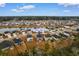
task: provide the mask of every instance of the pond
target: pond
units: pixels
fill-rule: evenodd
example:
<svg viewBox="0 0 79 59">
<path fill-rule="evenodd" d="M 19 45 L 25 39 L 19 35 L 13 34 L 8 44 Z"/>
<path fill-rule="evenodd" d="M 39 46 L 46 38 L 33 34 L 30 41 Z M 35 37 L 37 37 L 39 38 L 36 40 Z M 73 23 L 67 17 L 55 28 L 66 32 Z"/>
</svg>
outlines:
<svg viewBox="0 0 79 59">
<path fill-rule="evenodd" d="M 48 31 L 48 29 L 44 28 L 2 28 L 1 30 L 0 28 L 0 33 L 4 33 L 6 31 L 10 31 L 11 32 L 17 30 L 30 30 L 34 32 L 41 32 Z"/>
</svg>

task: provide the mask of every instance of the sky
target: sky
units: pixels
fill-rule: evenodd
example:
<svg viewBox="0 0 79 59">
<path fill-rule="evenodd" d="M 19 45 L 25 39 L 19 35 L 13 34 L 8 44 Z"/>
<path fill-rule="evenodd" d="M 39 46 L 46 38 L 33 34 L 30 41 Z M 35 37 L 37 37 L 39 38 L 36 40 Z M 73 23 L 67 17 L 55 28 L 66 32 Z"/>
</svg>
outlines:
<svg viewBox="0 0 79 59">
<path fill-rule="evenodd" d="M 70 3 L 0 3 L 0 16 L 79 16 L 79 4 L 72 3 L 68 4 Z"/>
</svg>

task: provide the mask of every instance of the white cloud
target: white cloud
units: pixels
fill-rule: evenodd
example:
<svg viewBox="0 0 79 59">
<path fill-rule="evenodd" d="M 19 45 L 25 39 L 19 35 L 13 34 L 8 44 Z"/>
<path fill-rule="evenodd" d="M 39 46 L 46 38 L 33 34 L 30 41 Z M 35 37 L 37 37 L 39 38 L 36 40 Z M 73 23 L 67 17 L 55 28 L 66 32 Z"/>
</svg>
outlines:
<svg viewBox="0 0 79 59">
<path fill-rule="evenodd" d="M 14 9 L 10 10 L 16 12 L 24 12 L 24 10 Z"/>
<path fill-rule="evenodd" d="M 64 10 L 64 12 L 70 12 L 70 10 Z"/>
<path fill-rule="evenodd" d="M 79 4 L 77 3 L 58 3 L 58 5 L 61 5 L 65 7 L 74 6 L 79 6 Z"/>
<path fill-rule="evenodd" d="M 26 5 L 28 6 L 23 6 L 18 9 L 31 9 L 36 7 L 33 5 Z"/>
<path fill-rule="evenodd" d="M 15 9 L 11 9 L 11 11 L 18 12 L 23 12 L 28 10 L 31 9 L 35 8 L 35 6 L 33 5 L 24 5 L 26 6 L 19 7 Z"/>
<path fill-rule="evenodd" d="M 5 7 L 6 4 L 4 3 L 0 3 L 0 7 Z"/>
</svg>

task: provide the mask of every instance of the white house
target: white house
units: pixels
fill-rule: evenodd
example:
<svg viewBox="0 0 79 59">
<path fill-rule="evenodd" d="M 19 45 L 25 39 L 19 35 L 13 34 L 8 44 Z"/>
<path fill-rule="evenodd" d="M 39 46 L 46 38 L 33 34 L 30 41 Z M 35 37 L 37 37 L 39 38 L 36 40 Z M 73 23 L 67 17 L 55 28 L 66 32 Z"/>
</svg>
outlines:
<svg viewBox="0 0 79 59">
<path fill-rule="evenodd" d="M 44 37 L 43 34 L 42 34 L 38 32 L 36 35 L 36 39 L 39 40 L 43 40 Z"/>
<path fill-rule="evenodd" d="M 23 30 L 22 35 L 26 35 L 26 31 L 25 33 Z"/>
<path fill-rule="evenodd" d="M 32 35 L 31 34 L 27 34 L 27 42 L 34 40 L 33 39 Z"/>
</svg>

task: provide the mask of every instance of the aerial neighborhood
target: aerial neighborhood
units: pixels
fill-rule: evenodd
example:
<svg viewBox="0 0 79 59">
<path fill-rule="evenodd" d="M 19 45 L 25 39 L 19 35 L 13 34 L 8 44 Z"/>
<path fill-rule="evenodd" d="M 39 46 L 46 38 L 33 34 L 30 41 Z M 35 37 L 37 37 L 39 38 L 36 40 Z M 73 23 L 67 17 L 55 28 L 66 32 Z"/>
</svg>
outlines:
<svg viewBox="0 0 79 59">
<path fill-rule="evenodd" d="M 72 45 L 75 39 L 75 36 L 78 35 L 79 35 L 79 20 L 57 20 L 59 19 L 55 20 L 54 19 L 50 20 L 52 19 L 46 20 L 39 20 L 41 19 L 35 20 L 29 20 L 25 19 L 27 20 L 23 20 L 17 21 L 18 20 L 12 21 L 13 20 L 9 21 L 4 21 L 0 22 L 0 51 L 3 53 L 0 55 L 46 55 L 48 52 L 49 51 L 49 52 L 54 51 L 50 49 L 61 49 L 65 47 L 68 47 Z M 33 51 L 34 49 L 35 51 L 35 52 Z M 48 50 L 46 50 L 47 48 Z"/>
</svg>

